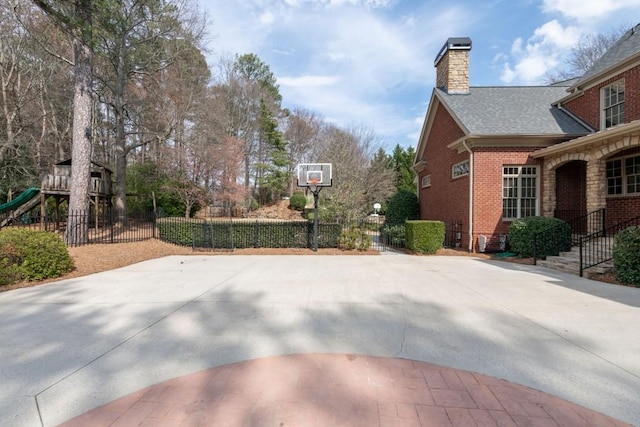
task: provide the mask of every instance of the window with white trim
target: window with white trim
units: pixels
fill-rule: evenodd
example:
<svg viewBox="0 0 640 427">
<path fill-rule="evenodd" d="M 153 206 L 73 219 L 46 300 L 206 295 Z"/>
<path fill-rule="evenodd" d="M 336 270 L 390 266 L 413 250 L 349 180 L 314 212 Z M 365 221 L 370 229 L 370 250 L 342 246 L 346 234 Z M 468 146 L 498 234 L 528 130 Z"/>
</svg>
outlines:
<svg viewBox="0 0 640 427">
<path fill-rule="evenodd" d="M 625 83 L 624 79 L 621 79 L 601 89 L 602 109 L 602 128 L 608 128 L 625 122 Z"/>
<path fill-rule="evenodd" d="M 421 188 L 431 187 L 431 175 L 429 174 L 427 175 L 422 176 L 421 181 Z"/>
<path fill-rule="evenodd" d="M 457 163 L 452 166 L 452 178 L 457 178 L 469 174 L 470 165 L 469 160 L 465 160 L 465 161 Z"/>
<path fill-rule="evenodd" d="M 640 156 L 636 155 L 627 157 L 609 160 L 606 163 L 607 195 L 627 195 L 640 194 Z"/>
<path fill-rule="evenodd" d="M 502 216 L 503 220 L 510 220 L 538 215 L 538 189 L 539 183 L 537 166 L 503 166 L 503 209 Z"/>
</svg>

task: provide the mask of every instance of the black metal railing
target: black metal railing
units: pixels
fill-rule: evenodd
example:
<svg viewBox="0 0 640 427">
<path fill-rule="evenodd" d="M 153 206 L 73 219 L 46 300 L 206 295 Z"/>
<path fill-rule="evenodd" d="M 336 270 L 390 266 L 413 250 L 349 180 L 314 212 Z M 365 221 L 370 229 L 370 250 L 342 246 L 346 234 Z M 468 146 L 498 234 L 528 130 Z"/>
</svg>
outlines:
<svg viewBox="0 0 640 427">
<path fill-rule="evenodd" d="M 606 209 L 603 208 L 587 213 L 581 210 L 556 210 L 554 214 L 555 217 L 564 221 L 539 232 L 534 235 L 533 244 L 533 264 L 537 265 L 537 259 L 544 259 L 549 255 L 559 255 L 559 252 L 569 251 L 572 246 L 581 246 L 581 239 L 586 235 L 599 232 L 603 233 L 605 229 L 606 213 Z M 567 238 L 565 229 L 569 226 L 570 234 Z"/>
<path fill-rule="evenodd" d="M 566 222 L 570 222 L 570 221 L 583 216 L 587 214 L 587 211 L 584 209 L 554 209 L 554 217 L 560 219 Z"/>
<path fill-rule="evenodd" d="M 609 227 L 603 227 L 599 230 L 585 236 L 580 236 L 579 249 L 579 255 L 580 261 L 579 274 L 582 278 L 584 270 L 604 263 L 613 259 L 614 236 L 618 233 L 627 228 L 640 225 L 640 216 L 623 222 L 618 223 Z"/>
<path fill-rule="evenodd" d="M 580 242 L 580 237 L 605 229 L 606 219 L 606 212 L 605 207 L 597 210 L 587 213 L 583 210 L 556 210 L 554 214 L 555 217 L 563 220 L 569 224 L 571 228 L 572 240 L 572 246 L 577 246 Z"/>
</svg>

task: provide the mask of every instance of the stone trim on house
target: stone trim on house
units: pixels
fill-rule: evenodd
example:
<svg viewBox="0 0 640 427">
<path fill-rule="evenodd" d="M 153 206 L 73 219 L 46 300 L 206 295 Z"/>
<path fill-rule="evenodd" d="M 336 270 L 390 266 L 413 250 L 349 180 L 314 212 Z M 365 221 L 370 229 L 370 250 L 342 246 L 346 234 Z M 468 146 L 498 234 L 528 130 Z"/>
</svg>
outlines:
<svg viewBox="0 0 640 427">
<path fill-rule="evenodd" d="M 607 160 L 619 153 L 634 147 L 640 147 L 640 121 L 636 121 L 629 124 L 620 126 L 616 129 L 600 132 L 537 151 L 532 154 L 532 158 L 544 158 L 543 197 L 543 216 L 553 217 L 557 205 L 556 194 L 556 170 L 561 166 L 571 161 L 581 161 L 586 162 L 586 208 L 588 213 L 606 207 L 607 201 L 607 188 L 606 165 Z"/>
</svg>

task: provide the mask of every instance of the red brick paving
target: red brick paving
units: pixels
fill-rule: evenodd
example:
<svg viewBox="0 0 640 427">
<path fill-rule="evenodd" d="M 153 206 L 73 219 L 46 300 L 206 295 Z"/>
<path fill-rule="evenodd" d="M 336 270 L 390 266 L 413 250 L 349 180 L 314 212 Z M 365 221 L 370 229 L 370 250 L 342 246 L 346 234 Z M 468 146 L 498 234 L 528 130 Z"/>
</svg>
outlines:
<svg viewBox="0 0 640 427">
<path fill-rule="evenodd" d="M 630 426 L 622 422 L 569 402 L 526 387 L 478 374 L 405 359 L 331 354 L 302 354 L 253 360 L 213 368 L 151 386 L 86 413 L 64 423 L 64 427 L 130 426 L 177 427 L 208 426 L 252 427 L 319 426 L 379 427 L 396 426 L 409 427 L 476 426 L 499 427 Z"/>
</svg>

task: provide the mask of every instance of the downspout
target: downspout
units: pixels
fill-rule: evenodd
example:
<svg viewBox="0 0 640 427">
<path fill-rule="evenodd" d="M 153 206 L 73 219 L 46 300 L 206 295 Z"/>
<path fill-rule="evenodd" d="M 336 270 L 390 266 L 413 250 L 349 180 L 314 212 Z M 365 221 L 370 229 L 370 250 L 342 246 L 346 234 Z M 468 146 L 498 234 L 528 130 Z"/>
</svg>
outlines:
<svg viewBox="0 0 640 427">
<path fill-rule="evenodd" d="M 474 174 L 474 158 L 472 150 L 467 145 L 466 141 L 462 141 L 462 144 L 469 154 L 469 231 L 468 229 L 469 237 L 468 252 L 471 253 L 473 252 L 473 198 L 474 194 L 473 190 Z"/>
</svg>

